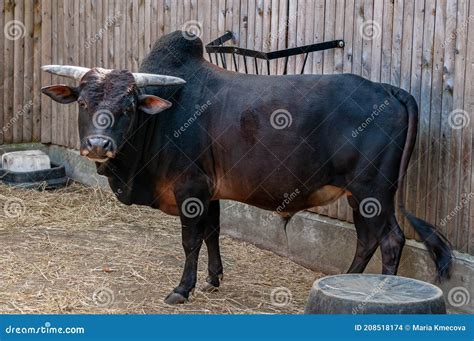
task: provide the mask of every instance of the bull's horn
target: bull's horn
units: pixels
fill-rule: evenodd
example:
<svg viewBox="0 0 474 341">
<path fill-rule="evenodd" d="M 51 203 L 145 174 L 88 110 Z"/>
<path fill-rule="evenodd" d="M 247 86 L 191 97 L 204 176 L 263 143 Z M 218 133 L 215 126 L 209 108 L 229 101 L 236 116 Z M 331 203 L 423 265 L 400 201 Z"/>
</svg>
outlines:
<svg viewBox="0 0 474 341">
<path fill-rule="evenodd" d="M 88 68 L 76 66 L 64 65 L 45 65 L 41 67 L 42 70 L 52 74 L 54 74 L 66 77 L 75 79 L 80 81 L 82 78 L 90 69 Z"/>
<path fill-rule="evenodd" d="M 137 86 L 141 86 L 162 85 L 174 85 L 185 84 L 186 81 L 178 77 L 162 75 L 143 73 L 133 73 Z"/>
</svg>

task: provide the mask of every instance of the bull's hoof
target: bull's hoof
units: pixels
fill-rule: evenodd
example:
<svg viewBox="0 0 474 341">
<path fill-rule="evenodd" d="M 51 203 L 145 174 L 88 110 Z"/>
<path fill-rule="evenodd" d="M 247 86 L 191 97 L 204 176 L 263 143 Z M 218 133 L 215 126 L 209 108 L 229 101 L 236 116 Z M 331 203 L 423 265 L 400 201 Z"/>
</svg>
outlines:
<svg viewBox="0 0 474 341">
<path fill-rule="evenodd" d="M 212 284 L 208 282 L 205 282 L 201 287 L 201 291 L 203 292 L 212 293 L 210 292 L 215 292 L 219 290 L 219 287 L 215 286 Z"/>
<path fill-rule="evenodd" d="M 165 298 L 164 302 L 167 304 L 172 305 L 183 304 L 189 301 L 188 300 L 188 299 L 182 295 L 178 293 L 174 292 L 172 292 Z"/>
</svg>

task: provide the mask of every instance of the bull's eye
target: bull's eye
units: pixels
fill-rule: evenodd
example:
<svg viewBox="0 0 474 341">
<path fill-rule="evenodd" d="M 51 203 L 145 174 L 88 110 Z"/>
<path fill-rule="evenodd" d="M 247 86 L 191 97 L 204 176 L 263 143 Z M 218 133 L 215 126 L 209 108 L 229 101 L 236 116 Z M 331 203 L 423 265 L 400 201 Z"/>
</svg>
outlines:
<svg viewBox="0 0 474 341">
<path fill-rule="evenodd" d="M 77 101 L 79 106 L 82 108 L 86 108 L 87 106 L 86 102 L 84 100 L 80 99 L 78 99 L 78 101 Z"/>
</svg>

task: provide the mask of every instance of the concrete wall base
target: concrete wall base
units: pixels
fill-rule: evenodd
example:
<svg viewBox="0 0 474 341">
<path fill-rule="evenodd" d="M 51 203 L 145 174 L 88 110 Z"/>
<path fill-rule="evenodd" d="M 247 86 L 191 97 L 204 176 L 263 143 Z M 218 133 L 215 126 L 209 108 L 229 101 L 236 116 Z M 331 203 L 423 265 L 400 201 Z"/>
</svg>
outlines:
<svg viewBox="0 0 474 341">
<path fill-rule="evenodd" d="M 310 269 L 328 274 L 336 274 L 345 273 L 349 267 L 355 253 L 356 237 L 354 225 L 310 212 L 301 212 L 292 217 L 289 222 L 273 212 L 265 211 L 237 202 L 225 201 L 222 203 L 221 218 L 222 232 L 234 238 L 245 241 L 274 252 Z M 440 286 L 444 292 L 448 312 L 459 313 L 474 313 L 474 257 L 456 252 L 453 272 L 450 280 L 440 284 L 435 282 L 435 267 L 424 245 L 412 240 L 408 240 L 403 251 L 399 274 L 403 276 L 423 280 Z M 80 156 L 77 151 L 58 146 L 34 143 L 30 144 L 6 145 L 0 146 L 0 154 L 14 150 L 37 149 L 45 151 L 50 157 L 52 162 L 59 165 L 64 164 L 69 177 L 86 185 L 108 187 L 107 178 L 97 175 L 94 163 Z M 377 251 L 366 269 L 366 273 L 381 273 L 381 253 Z"/>
</svg>

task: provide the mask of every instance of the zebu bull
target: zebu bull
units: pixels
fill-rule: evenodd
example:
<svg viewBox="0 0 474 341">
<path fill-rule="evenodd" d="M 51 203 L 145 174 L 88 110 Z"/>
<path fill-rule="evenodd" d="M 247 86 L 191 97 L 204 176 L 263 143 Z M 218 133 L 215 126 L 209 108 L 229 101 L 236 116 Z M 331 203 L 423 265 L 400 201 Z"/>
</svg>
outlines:
<svg viewBox="0 0 474 341">
<path fill-rule="evenodd" d="M 90 69 L 72 66 L 43 66 L 44 71 L 79 80 L 79 86 L 54 85 L 43 88 L 42 92 L 60 103 L 79 102 L 80 154 L 97 162 L 97 172 L 108 177 L 110 186 L 122 203 L 147 205 L 180 217 L 182 225 L 182 243 L 186 257 L 182 278 L 179 284 L 164 300 L 171 304 L 185 302 L 196 285 L 198 254 L 204 240 L 209 254 L 207 289 L 219 287 L 223 271 L 219 248 L 219 199 L 235 200 L 268 210 L 277 210 L 290 215 L 300 210 L 329 204 L 345 194 L 352 208 L 358 239 L 356 253 L 348 272 L 362 272 L 379 245 L 381 250 L 384 274 L 396 274 L 405 239 L 395 217 L 395 197 L 397 189 L 402 187 L 417 133 L 418 108 L 414 98 L 405 91 L 387 84 L 375 83 L 352 74 L 270 76 L 241 74 L 220 69 L 204 60 L 202 42 L 178 31 L 160 38 L 142 63 L 139 75 L 123 70 Z M 452 261 L 451 250 L 444 238 L 433 226 L 405 211 L 400 190 L 397 203 L 432 255 L 440 278 L 448 277 Z M 287 200 L 281 210 L 286 193 L 298 193 Z"/>
</svg>

